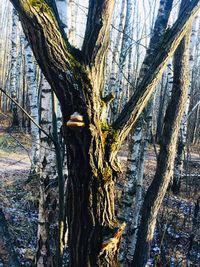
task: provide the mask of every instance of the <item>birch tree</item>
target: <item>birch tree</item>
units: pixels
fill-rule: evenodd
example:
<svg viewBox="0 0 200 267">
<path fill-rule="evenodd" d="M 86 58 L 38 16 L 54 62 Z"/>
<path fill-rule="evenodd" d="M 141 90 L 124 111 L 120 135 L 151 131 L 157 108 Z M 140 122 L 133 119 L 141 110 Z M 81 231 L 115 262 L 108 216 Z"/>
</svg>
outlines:
<svg viewBox="0 0 200 267">
<path fill-rule="evenodd" d="M 115 91 L 115 87 L 117 76 L 118 71 L 119 67 L 119 48 L 121 43 L 122 31 L 123 33 L 124 20 L 125 4 L 125 0 L 122 0 L 121 2 L 119 19 L 118 32 L 117 30 L 116 40 L 113 40 L 112 39 L 114 39 L 114 33 L 111 35 L 111 43 L 113 42 L 112 57 L 110 78 L 109 85 L 109 92 L 113 92 Z M 117 16 L 114 11 L 113 17 L 114 20 L 116 15 Z M 112 48 L 111 44 L 110 44 L 110 45 Z M 108 93 L 107 91 L 106 93 Z M 112 31 L 111 32 L 112 34 Z"/>
<path fill-rule="evenodd" d="M 143 175 L 144 169 L 145 149 L 147 145 L 148 141 L 148 136 L 150 135 L 149 128 L 150 130 L 152 107 L 152 99 L 151 102 L 146 109 L 146 111 L 139 119 L 129 145 L 130 152 L 129 152 L 126 178 L 127 188 L 125 195 L 127 207 L 125 209 L 127 213 L 125 215 L 129 222 L 127 228 L 127 232 L 132 234 L 128 235 L 127 248 L 127 261 L 131 261 L 134 253 L 135 245 L 137 238 L 137 233 L 139 221 L 139 217 L 140 211 L 142 204 L 143 198 L 142 194 L 143 190 Z M 140 72 L 139 79 L 141 79 L 149 72 L 150 63 L 156 55 L 159 46 L 161 41 L 161 37 L 165 32 L 172 7 L 173 0 L 167 0 L 165 1 L 160 1 L 160 5 L 159 7 L 157 16 L 147 52 L 142 65 Z"/>
<path fill-rule="evenodd" d="M 69 24 L 68 31 L 69 41 L 75 46 L 77 45 L 76 38 L 76 23 L 77 15 L 78 1 L 76 0 L 69 0 L 68 5 L 68 18 Z"/>
<path fill-rule="evenodd" d="M 26 64 L 26 72 L 27 80 L 28 94 L 30 106 L 31 115 L 34 120 L 38 125 L 39 123 L 39 114 L 38 107 L 39 109 L 38 95 L 38 91 L 36 79 L 36 73 L 32 51 L 27 41 L 24 39 L 25 52 Z M 39 130 L 37 126 L 33 123 L 31 123 L 31 127 L 32 145 L 32 157 L 31 155 L 32 161 L 31 172 L 36 173 L 38 172 L 39 154 L 39 141 L 40 143 L 39 134 Z"/>
<path fill-rule="evenodd" d="M 64 219 L 64 180 L 60 184 L 59 180 L 62 179 L 62 174 L 60 175 L 59 171 L 62 172 L 61 157 L 62 150 L 57 148 L 58 142 L 58 135 L 60 135 L 61 120 L 60 115 L 60 106 L 55 98 L 50 86 L 43 74 L 41 77 L 41 97 L 39 110 L 41 111 L 40 117 L 41 117 L 40 123 L 42 127 L 49 135 L 48 137 L 41 133 L 39 140 L 40 148 L 39 152 L 40 166 L 39 170 L 40 188 L 39 213 L 38 242 L 36 263 L 38 267 L 61 265 L 64 243 L 63 245 L 64 225 L 63 223 Z M 62 24 L 65 25 L 67 18 L 67 10 L 66 1 L 56 1 L 59 16 Z M 58 214 L 58 202 L 61 207 Z M 56 159 L 59 160 L 59 165 Z M 55 133 L 59 132 L 56 136 Z"/>
<path fill-rule="evenodd" d="M 16 101 L 17 97 L 17 31 L 18 17 L 17 12 L 13 7 L 12 18 L 12 24 L 11 43 L 11 62 L 10 81 L 10 87 L 11 95 Z M 18 127 L 19 125 L 18 111 L 16 105 L 13 103 L 12 102 L 11 108 L 13 116 L 12 125 L 12 127 Z"/>
<path fill-rule="evenodd" d="M 5 47 L 5 49 L 2 49 L 1 52 L 1 86 L 3 86 L 8 92 L 9 88 L 8 83 L 8 78 L 10 70 L 9 69 L 10 67 L 9 52 L 11 44 L 10 43 L 10 31 L 12 20 L 12 16 L 10 16 L 12 6 L 10 6 L 9 1 L 2 6 L 1 21 L 2 28 L 1 29 L 1 46 L 2 48 Z M 8 104 L 8 101 L 4 95 L 1 95 L 1 107 L 4 112 L 8 111 L 9 108 L 7 104 Z M 6 18 L 7 17 L 10 19 L 6 20 Z"/>
<path fill-rule="evenodd" d="M 126 6 L 125 21 L 123 32 L 122 42 L 120 50 L 119 61 L 119 68 L 117 76 L 117 80 L 115 84 L 115 98 L 113 108 L 114 114 L 114 118 L 116 118 L 116 116 L 119 112 L 120 111 L 123 100 L 123 74 L 125 69 L 127 56 L 131 45 L 131 39 L 132 25 L 131 27 L 132 18 L 131 20 L 132 14 L 132 8 L 133 10 L 132 2 L 131 0 L 127 0 L 126 2 Z"/>
<path fill-rule="evenodd" d="M 26 35 L 30 43 L 37 61 L 52 88 L 56 94 L 61 104 L 65 142 L 68 153 L 68 186 L 67 209 L 68 213 L 70 262 L 68 266 L 117 266 L 117 257 L 121 236 L 125 226 L 124 223 L 118 223 L 115 217 L 114 200 L 114 185 L 117 169 L 117 152 L 130 131 L 134 126 L 139 116 L 153 93 L 156 84 L 168 61 L 187 32 L 193 18 L 200 9 L 200 0 L 189 2 L 183 13 L 166 36 L 164 36 L 160 48 L 149 72 L 139 84 L 134 94 L 126 104 L 116 120 L 111 126 L 102 121 L 101 113 L 106 104 L 101 97 L 104 86 L 104 73 L 105 61 L 109 39 L 109 31 L 114 3 L 114 0 L 97 2 L 89 1 L 87 24 L 82 49 L 78 50 L 71 46 L 61 27 L 55 8 L 50 1 L 11 0 L 18 12 Z"/>
</svg>

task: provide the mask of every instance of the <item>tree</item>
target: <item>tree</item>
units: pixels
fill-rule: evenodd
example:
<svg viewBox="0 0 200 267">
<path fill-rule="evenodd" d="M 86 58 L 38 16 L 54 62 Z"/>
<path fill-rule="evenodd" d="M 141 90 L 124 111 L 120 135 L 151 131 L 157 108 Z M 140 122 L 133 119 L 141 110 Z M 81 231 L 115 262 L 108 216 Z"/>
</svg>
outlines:
<svg viewBox="0 0 200 267">
<path fill-rule="evenodd" d="M 180 192 L 181 182 L 181 176 L 183 175 L 184 163 L 184 154 L 186 143 L 188 121 L 187 123 L 187 117 L 189 112 L 190 100 L 192 92 L 192 75 L 194 63 L 194 57 L 195 47 L 197 35 L 197 29 L 199 17 L 196 17 L 193 22 L 190 40 L 189 60 L 190 64 L 190 82 L 188 92 L 188 96 L 187 103 L 182 120 L 179 133 L 179 138 L 177 148 L 177 154 L 175 159 L 174 174 L 171 190 L 175 193 L 179 193 Z"/>
<path fill-rule="evenodd" d="M 31 49 L 28 43 L 25 38 L 23 38 L 25 48 L 26 70 L 28 98 L 29 98 L 31 115 L 33 119 L 34 119 L 36 123 L 39 123 L 38 101 L 38 91 L 36 79 L 35 74 L 35 70 L 34 61 Z M 39 130 L 37 126 L 33 123 L 31 123 L 31 127 L 32 145 L 32 152 L 31 150 L 32 156 L 32 160 L 31 173 L 37 173 L 38 169 L 39 155 Z"/>
<path fill-rule="evenodd" d="M 68 155 L 68 192 L 67 205 L 69 232 L 70 266 L 76 267 L 80 266 L 117 266 L 117 254 L 122 233 L 125 225 L 117 222 L 115 218 L 114 201 L 114 183 L 118 169 L 117 162 L 117 153 L 122 143 L 132 129 L 154 90 L 156 84 L 168 62 L 169 57 L 173 54 L 181 40 L 185 35 L 192 20 L 200 8 L 199 0 L 189 2 L 182 15 L 169 32 L 163 36 L 163 41 L 150 71 L 138 85 L 135 92 L 116 120 L 112 125 L 108 125 L 101 114 L 105 108 L 107 97 L 103 95 L 105 58 L 109 41 L 109 32 L 114 0 L 89 1 L 88 15 L 85 35 L 81 52 L 70 45 L 62 27 L 54 1 L 50 0 L 35 1 L 31 0 L 11 0 L 18 12 L 25 33 L 30 43 L 37 61 L 60 102 L 63 116 L 63 127 Z M 78 127 L 78 122 L 76 128 L 68 127 L 73 112 L 78 112 L 77 120 L 81 120 L 82 127 Z"/>
<path fill-rule="evenodd" d="M 140 117 L 136 125 L 135 130 L 130 142 L 129 147 L 130 152 L 129 152 L 126 177 L 127 183 L 127 190 L 125 198 L 127 203 L 126 212 L 126 216 L 128 220 L 127 230 L 130 234 L 128 238 L 127 245 L 127 253 L 126 257 L 128 262 L 130 262 L 134 253 L 135 245 L 137 238 L 137 232 L 140 219 L 140 211 L 142 204 L 143 200 L 143 196 L 142 191 L 144 167 L 145 150 L 149 136 L 149 130 L 151 122 L 152 104 L 152 99 L 147 107 L 144 113 Z M 150 67 L 154 57 L 155 57 L 161 41 L 161 36 L 165 33 L 171 11 L 173 2 L 173 0 L 162 0 L 159 7 L 157 16 L 150 40 L 149 46 L 147 50 L 146 55 L 142 64 L 139 77 L 140 81 L 148 72 Z"/>
<path fill-rule="evenodd" d="M 138 267 L 144 267 L 148 259 L 150 244 L 153 238 L 157 215 L 163 199 L 169 185 L 172 174 L 176 152 L 176 148 L 181 121 L 187 101 L 187 97 L 189 81 L 189 50 L 190 30 L 188 32 L 181 42 L 174 55 L 174 74 L 172 94 L 165 116 L 162 138 L 155 176 L 153 181 L 147 191 L 142 208 L 141 215 L 141 221 L 138 233 L 138 238 L 136 244 L 135 252 L 131 266 Z M 185 8 L 186 1 L 182 0 L 180 9 L 180 13 Z"/>
<path fill-rule="evenodd" d="M 11 44 L 11 73 L 10 82 L 11 94 L 13 98 L 17 99 L 17 58 L 17 28 L 18 18 L 16 10 L 13 7 L 12 20 L 12 25 Z M 11 108 L 13 115 L 13 117 L 12 126 L 15 127 L 19 126 L 19 122 L 18 113 L 17 107 L 12 102 Z"/>
</svg>

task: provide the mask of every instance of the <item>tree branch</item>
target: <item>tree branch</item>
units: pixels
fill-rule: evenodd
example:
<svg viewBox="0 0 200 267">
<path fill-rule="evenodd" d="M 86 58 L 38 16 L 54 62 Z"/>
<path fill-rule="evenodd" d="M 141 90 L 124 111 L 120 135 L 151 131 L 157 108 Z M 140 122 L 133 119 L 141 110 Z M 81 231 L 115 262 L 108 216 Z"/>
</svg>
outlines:
<svg viewBox="0 0 200 267">
<path fill-rule="evenodd" d="M 55 141 L 50 134 L 45 131 L 33 118 L 31 115 L 29 115 L 27 111 L 13 98 L 8 94 L 7 94 L 5 90 L 3 90 L 0 86 L 0 91 L 16 105 L 30 120 L 38 129 L 50 139 L 51 139 L 51 140 L 55 145 Z"/>
<path fill-rule="evenodd" d="M 80 52 L 72 47 L 64 34 L 60 20 L 59 20 L 54 1 L 50 0 L 33 1 L 31 0 L 10 0 L 18 12 L 26 36 L 31 46 L 36 59 L 41 69 L 49 83 L 55 92 L 60 102 L 70 103 L 71 99 L 71 94 L 77 90 L 74 85 L 78 83 L 77 80 L 81 78 L 76 76 L 76 81 L 73 74 L 79 70 L 78 73 L 82 72 L 82 66 L 80 62 Z M 82 94 L 82 92 L 76 93 L 78 95 Z"/>
<path fill-rule="evenodd" d="M 193 19 L 198 13 L 200 9 L 200 0 L 195 0 L 188 3 L 187 7 L 184 10 L 180 15 L 176 22 L 171 29 L 166 32 L 163 37 L 163 41 L 160 43 L 160 47 L 158 51 L 157 50 L 157 55 L 148 72 L 141 81 L 138 85 L 135 92 L 131 98 L 127 103 L 117 119 L 113 124 L 113 128 L 118 131 L 117 144 L 116 151 L 135 124 L 139 116 L 145 107 L 147 103 L 155 89 L 155 87 L 159 80 L 163 72 L 167 65 L 168 61 L 173 54 L 189 28 Z M 116 139 L 114 141 L 116 144 Z"/>
<path fill-rule="evenodd" d="M 97 60 L 102 57 L 102 54 L 106 52 L 109 40 L 109 33 L 112 15 L 112 13 L 114 6 L 114 0 L 101 0 L 93 1 L 95 0 L 90 0 L 89 2 L 89 6 L 87 22 L 85 35 L 82 50 L 87 64 L 94 64 L 94 62 L 101 63 Z"/>
</svg>

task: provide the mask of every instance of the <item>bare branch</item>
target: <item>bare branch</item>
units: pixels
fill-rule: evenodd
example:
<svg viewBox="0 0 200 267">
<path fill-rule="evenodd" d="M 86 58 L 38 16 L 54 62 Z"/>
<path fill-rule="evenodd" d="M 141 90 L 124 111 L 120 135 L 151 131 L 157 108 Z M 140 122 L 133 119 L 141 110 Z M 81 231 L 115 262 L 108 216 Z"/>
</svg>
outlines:
<svg viewBox="0 0 200 267">
<path fill-rule="evenodd" d="M 18 0 L 10 0 L 18 12 L 24 31 L 33 51 L 36 59 L 43 73 L 56 94 L 58 98 L 61 102 L 69 103 L 69 100 L 73 91 L 78 90 L 72 85 L 78 82 L 74 80 L 73 73 L 79 69 L 81 69 L 81 64 L 79 58 L 81 52 L 73 48 L 68 41 L 65 35 L 59 18 L 57 12 L 54 1 L 50 0 L 42 1 Z"/>
<path fill-rule="evenodd" d="M 109 38 L 109 33 L 112 15 L 112 13 L 114 5 L 114 0 L 101 0 L 93 1 L 95 0 L 90 0 L 89 2 L 89 6 L 87 22 L 85 35 L 82 50 L 84 54 L 86 62 L 87 64 L 94 63 L 94 61 L 98 58 L 96 57 L 101 58 L 102 57 L 102 53 L 105 53 L 106 48 L 108 44 Z"/>
<path fill-rule="evenodd" d="M 16 105 L 30 120 L 38 129 L 42 132 L 50 139 L 51 139 L 54 144 L 55 144 L 55 142 L 51 135 L 50 135 L 35 121 L 28 113 L 17 101 L 7 94 L 5 90 L 3 90 L 0 86 L 0 91 Z"/>
<path fill-rule="evenodd" d="M 200 9 L 200 0 L 195 0 L 191 2 L 188 2 L 187 6 L 184 10 L 180 15 L 176 22 L 171 29 L 166 32 L 163 37 L 163 41 L 160 43 L 160 47 L 158 51 L 157 50 L 157 55 L 148 72 L 141 81 L 138 85 L 134 94 L 125 106 L 117 119 L 113 124 L 113 128 L 118 131 L 118 140 L 119 142 L 118 147 L 121 144 L 135 124 L 139 116 L 145 107 L 147 103 L 155 89 L 155 87 L 159 80 L 163 72 L 167 65 L 168 61 L 175 51 L 181 41 L 185 35 L 193 20 L 193 19 L 198 13 Z"/>
</svg>

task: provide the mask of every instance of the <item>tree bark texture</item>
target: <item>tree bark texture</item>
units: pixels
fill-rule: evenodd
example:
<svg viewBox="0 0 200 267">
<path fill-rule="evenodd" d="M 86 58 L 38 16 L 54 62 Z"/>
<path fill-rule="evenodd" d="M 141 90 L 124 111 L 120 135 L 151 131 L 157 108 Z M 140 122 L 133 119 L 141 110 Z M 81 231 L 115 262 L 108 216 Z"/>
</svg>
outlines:
<svg viewBox="0 0 200 267">
<path fill-rule="evenodd" d="M 33 119 L 34 119 L 36 123 L 39 123 L 38 104 L 38 91 L 36 79 L 36 71 L 34 65 L 34 60 L 32 52 L 30 47 L 25 38 L 23 38 L 24 43 L 25 47 L 25 53 L 26 71 L 27 83 L 28 95 L 30 106 L 31 115 Z M 37 173 L 38 169 L 39 157 L 39 140 L 40 142 L 39 135 L 39 130 L 36 126 L 35 124 L 31 123 L 31 127 L 32 145 L 31 153 L 32 155 L 32 161 L 31 172 L 36 173 Z"/>
<path fill-rule="evenodd" d="M 183 173 L 184 163 L 184 154 L 186 142 L 187 130 L 188 125 L 187 118 L 189 110 L 191 96 L 192 90 L 192 74 L 194 63 L 194 49 L 196 41 L 197 35 L 197 26 L 199 26 L 199 17 L 195 17 L 192 27 L 191 35 L 190 39 L 189 60 L 190 66 L 189 64 L 190 70 L 190 80 L 188 92 L 188 96 L 187 103 L 183 116 L 180 128 L 179 135 L 179 139 L 177 147 L 177 154 L 175 159 L 174 174 L 171 190 L 175 193 L 179 193 L 180 192 L 181 182 L 181 178 Z"/>
<path fill-rule="evenodd" d="M 44 133 L 40 133 L 40 151 L 39 160 L 40 158 L 39 166 L 40 174 L 39 172 L 40 186 L 39 210 L 38 213 L 38 236 L 37 241 L 38 245 L 37 248 L 36 261 L 37 267 L 53 267 L 55 262 L 56 246 L 57 237 L 55 232 L 57 227 L 56 223 L 58 215 L 57 210 L 57 198 L 58 200 L 57 192 L 56 169 L 55 148 L 51 139 L 47 137 Z M 40 124 L 47 133 L 51 134 L 52 128 L 52 92 L 51 88 L 43 75 L 42 74 L 41 81 L 41 98 L 40 102 L 41 116 Z"/>
</svg>

